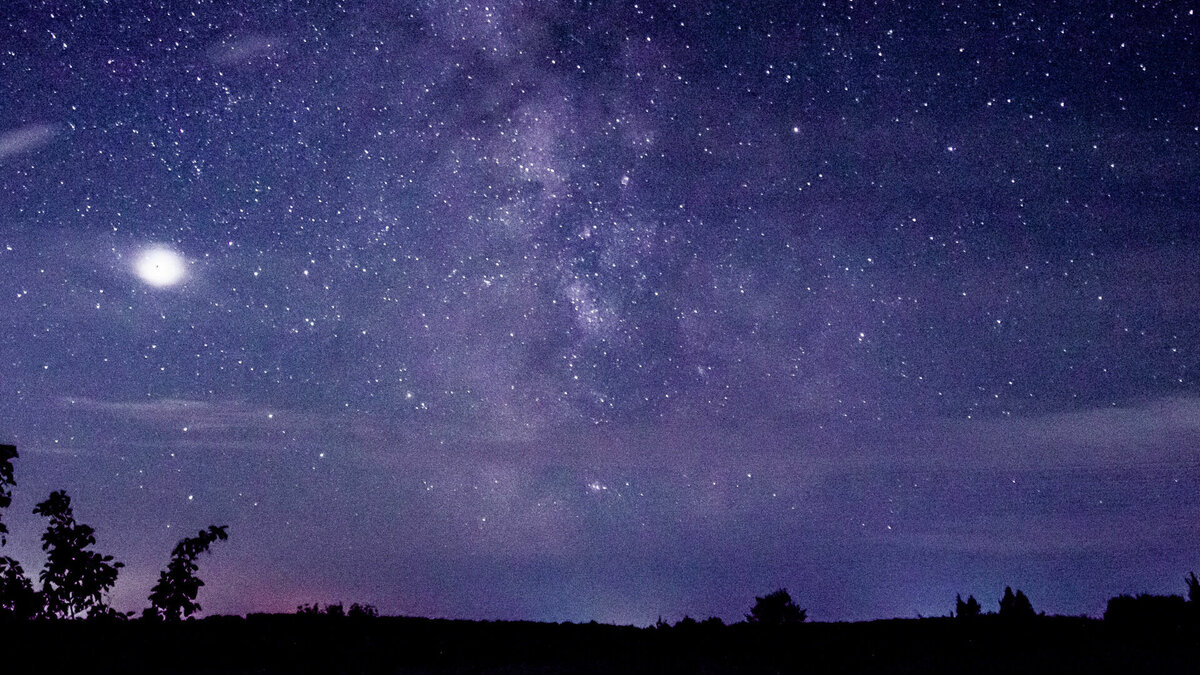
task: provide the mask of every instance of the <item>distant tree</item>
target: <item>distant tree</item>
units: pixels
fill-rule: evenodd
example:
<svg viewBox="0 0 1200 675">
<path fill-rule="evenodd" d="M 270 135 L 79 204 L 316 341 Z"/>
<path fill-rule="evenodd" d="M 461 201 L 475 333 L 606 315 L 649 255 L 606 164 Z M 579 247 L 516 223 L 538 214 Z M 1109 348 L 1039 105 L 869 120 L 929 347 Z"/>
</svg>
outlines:
<svg viewBox="0 0 1200 675">
<path fill-rule="evenodd" d="M 365 604 L 353 603 L 348 611 L 347 616 L 358 619 L 370 619 L 378 617 L 378 611 L 373 605 Z"/>
<path fill-rule="evenodd" d="M 1184 577 L 1188 588 L 1188 601 L 1193 604 L 1194 607 L 1200 608 L 1200 579 L 1198 579 L 1196 574 L 1193 570 L 1188 577 Z"/>
<path fill-rule="evenodd" d="M 1022 618 L 1035 617 L 1036 613 L 1029 598 L 1020 590 L 1016 591 L 1014 607 L 1015 607 L 1015 616 Z"/>
<path fill-rule="evenodd" d="M 19 456 L 14 445 L 0 445 L 0 510 L 10 506 L 12 497 L 11 488 L 15 485 L 13 461 Z M 7 527 L 0 517 L 0 547 L 6 543 Z"/>
<path fill-rule="evenodd" d="M 724 621 L 719 617 L 710 617 L 700 622 L 701 627 L 710 629 L 723 628 L 725 625 Z"/>
<path fill-rule="evenodd" d="M 1035 612 L 1030 601 L 1023 591 L 1019 590 L 1014 594 L 1011 587 L 1006 587 L 1004 595 L 999 603 L 999 614 L 1003 617 L 1015 619 L 1021 619 L 1030 618 L 1035 616 Z"/>
<path fill-rule="evenodd" d="M 778 625 L 800 623 L 806 620 L 806 610 L 799 608 L 793 601 L 786 589 L 780 589 L 765 596 L 756 597 L 756 602 L 749 614 L 745 615 L 748 622 L 753 624 L 770 625 Z"/>
<path fill-rule="evenodd" d="M 1181 595 L 1160 595 L 1140 594 L 1135 597 L 1126 594 L 1109 599 L 1103 618 L 1106 623 L 1138 629 L 1142 629 L 1183 624 L 1186 620 L 1189 606 Z"/>
<path fill-rule="evenodd" d="M 212 526 L 198 532 L 198 536 L 181 539 L 173 549 L 167 568 L 162 572 L 149 597 L 152 606 L 142 613 L 144 618 L 155 617 L 170 621 L 177 621 L 189 617 L 202 608 L 196 601 L 199 588 L 205 584 L 195 574 L 198 570 L 197 557 L 208 550 L 214 542 L 227 540 L 227 526 Z"/>
<path fill-rule="evenodd" d="M 980 603 L 971 595 L 965 603 L 960 595 L 956 595 L 956 599 L 955 616 L 961 619 L 966 619 L 978 617 L 981 613 L 982 609 Z"/>
<path fill-rule="evenodd" d="M 318 616 L 324 616 L 338 618 L 350 617 L 355 619 L 374 618 L 378 616 L 378 611 L 373 605 L 353 603 L 347 611 L 342 602 L 327 604 L 322 608 L 319 603 L 303 604 L 298 606 L 296 613 L 301 615 Z"/>
<path fill-rule="evenodd" d="M 32 513 L 44 515 L 51 521 L 42 537 L 42 549 L 48 554 L 45 566 L 39 575 L 42 586 L 43 611 L 47 616 L 59 618 L 76 618 L 85 615 L 108 613 L 102 597 L 113 585 L 123 564 L 119 562 L 112 562 L 112 556 L 105 556 L 86 549 L 96 543 L 94 529 L 87 525 L 76 523 L 68 495 L 63 491 L 55 491 L 44 501 L 36 505 Z"/>
</svg>

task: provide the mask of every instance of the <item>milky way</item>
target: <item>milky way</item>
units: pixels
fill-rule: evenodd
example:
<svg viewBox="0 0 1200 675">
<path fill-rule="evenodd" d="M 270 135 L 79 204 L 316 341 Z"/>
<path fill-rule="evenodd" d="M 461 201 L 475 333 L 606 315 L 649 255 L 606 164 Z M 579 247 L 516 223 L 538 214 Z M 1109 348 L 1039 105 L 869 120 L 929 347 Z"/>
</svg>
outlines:
<svg viewBox="0 0 1200 675">
<path fill-rule="evenodd" d="M 201 562 L 207 612 L 290 611 L 300 602 L 369 601 L 388 614 L 650 623 L 688 615 L 739 619 L 757 595 L 785 586 L 816 620 L 947 614 L 957 592 L 994 604 L 1005 584 L 1024 589 L 1040 611 L 1095 614 L 1118 592 L 1180 592 L 1184 572 L 1200 568 L 1200 50 L 1197 17 L 1180 3 L 1071 9 L 1040 3 L 895 3 L 237 2 L 43 2 L 5 12 L 0 29 L 0 436 L 21 451 L 7 553 L 35 571 L 43 561 L 32 504 L 64 488 L 106 552 L 127 563 L 112 597 L 119 609 L 140 609 L 175 540 L 209 524 L 229 524 L 230 540 Z"/>
</svg>

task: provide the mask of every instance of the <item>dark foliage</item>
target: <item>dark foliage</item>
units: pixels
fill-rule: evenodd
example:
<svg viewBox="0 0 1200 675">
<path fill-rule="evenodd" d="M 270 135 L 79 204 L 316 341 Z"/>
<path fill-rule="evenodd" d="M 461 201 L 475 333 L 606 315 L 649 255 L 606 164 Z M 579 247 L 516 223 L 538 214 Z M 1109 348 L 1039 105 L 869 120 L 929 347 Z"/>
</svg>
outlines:
<svg viewBox="0 0 1200 675">
<path fill-rule="evenodd" d="M 323 610 L 319 603 L 303 604 L 297 607 L 296 613 L 300 615 L 340 617 L 345 615 L 344 608 L 341 602 L 334 604 L 326 604 Z"/>
<path fill-rule="evenodd" d="M 6 508 L 11 505 L 12 494 L 11 489 L 15 484 L 13 460 L 19 457 L 15 447 L 10 445 L 0 445 L 0 510 Z M 8 529 L 0 516 L 0 546 L 5 545 Z"/>
<path fill-rule="evenodd" d="M 61 618 L 111 614 L 101 598 L 115 583 L 122 562 L 112 562 L 113 558 L 88 550 L 96 541 L 93 528 L 75 521 L 69 498 L 64 491 L 56 491 L 34 508 L 33 513 L 43 515 L 51 521 L 42 538 L 42 548 L 47 554 L 47 561 L 39 576 L 42 586 L 43 611 L 46 616 Z"/>
<path fill-rule="evenodd" d="M 962 600 L 961 595 L 956 595 L 955 617 L 962 619 L 972 619 L 981 615 L 982 611 L 981 605 L 971 594 L 966 602 Z"/>
<path fill-rule="evenodd" d="M 347 611 L 341 602 L 333 604 L 326 604 L 323 609 L 319 603 L 305 604 L 298 606 L 296 611 L 297 615 L 331 617 L 336 619 L 347 618 L 358 620 L 367 619 L 373 619 L 378 617 L 378 611 L 373 605 L 367 604 L 353 603 Z"/>
<path fill-rule="evenodd" d="M 780 589 L 765 596 L 756 597 L 756 602 L 750 613 L 746 615 L 746 621 L 753 624 L 770 625 L 780 625 L 800 623 L 806 620 L 806 610 L 799 608 L 793 601 L 786 589 Z"/>
<path fill-rule="evenodd" d="M 348 617 L 355 619 L 372 619 L 378 617 L 378 611 L 373 605 L 365 604 L 353 603 L 348 612 Z"/>
<path fill-rule="evenodd" d="M 41 605 L 41 601 L 18 561 L 6 556 L 0 556 L 0 619 L 28 619 L 34 617 Z M 19 457 L 15 447 L 10 445 L 0 445 L 0 517 L 4 508 L 11 506 L 12 496 L 11 489 L 15 484 L 13 460 Z M 0 547 L 6 544 L 7 527 L 0 518 Z"/>
<path fill-rule="evenodd" d="M 199 588 L 205 583 L 196 576 L 198 567 L 196 560 L 199 555 L 207 551 L 214 542 L 227 540 L 227 526 L 211 526 L 194 537 L 185 538 L 176 543 L 166 570 L 162 571 L 149 597 L 152 606 L 142 613 L 145 618 L 155 617 L 169 621 L 177 621 L 189 617 L 202 608 L 196 600 Z"/>
<path fill-rule="evenodd" d="M 1192 604 L 1195 609 L 1200 610 L 1200 579 L 1198 579 L 1196 574 L 1193 570 L 1189 576 L 1184 578 L 1187 584 L 1188 601 Z"/>
<path fill-rule="evenodd" d="M 1105 623 L 1124 628 L 1159 628 L 1185 625 L 1191 621 L 1192 615 L 1187 603 L 1181 595 L 1160 595 L 1140 594 L 1136 596 L 1123 595 L 1109 599 L 1104 616 Z"/>
<path fill-rule="evenodd" d="M 999 603 L 999 616 L 1009 619 L 1028 619 L 1035 616 L 1035 612 L 1029 599 L 1021 590 L 1017 590 L 1015 595 L 1010 587 L 1006 587 L 1004 595 Z"/>
<path fill-rule="evenodd" d="M 42 606 L 42 602 L 39 595 L 32 587 L 31 581 L 25 574 L 19 562 L 9 557 L 0 556 L 0 620 L 7 619 L 13 619 L 22 620 L 34 618 Z"/>
</svg>

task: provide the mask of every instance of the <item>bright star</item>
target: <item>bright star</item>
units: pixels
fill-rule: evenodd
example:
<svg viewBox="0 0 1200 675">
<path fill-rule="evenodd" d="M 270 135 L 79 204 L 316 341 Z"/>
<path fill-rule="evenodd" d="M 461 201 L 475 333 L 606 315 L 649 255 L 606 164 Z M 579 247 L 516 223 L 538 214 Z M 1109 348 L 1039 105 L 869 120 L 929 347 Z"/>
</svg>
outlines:
<svg viewBox="0 0 1200 675">
<path fill-rule="evenodd" d="M 186 262 L 179 254 L 165 247 L 155 247 L 146 250 L 140 255 L 135 265 L 135 271 L 141 279 L 152 286 L 161 287 L 173 286 L 183 280 L 186 272 Z"/>
</svg>

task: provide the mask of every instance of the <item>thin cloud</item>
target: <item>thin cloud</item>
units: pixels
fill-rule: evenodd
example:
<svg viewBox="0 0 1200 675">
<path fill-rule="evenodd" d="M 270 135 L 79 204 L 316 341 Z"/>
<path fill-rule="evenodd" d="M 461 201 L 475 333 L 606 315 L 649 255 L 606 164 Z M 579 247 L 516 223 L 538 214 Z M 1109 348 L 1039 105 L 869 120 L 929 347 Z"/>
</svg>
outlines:
<svg viewBox="0 0 1200 675">
<path fill-rule="evenodd" d="M 0 160 L 31 151 L 47 143 L 57 134 L 56 126 L 46 123 L 35 123 L 0 134 Z"/>
<path fill-rule="evenodd" d="M 312 417 L 286 410 L 271 408 L 232 401 L 217 401 L 213 402 L 178 398 L 169 398 L 141 401 L 112 401 L 88 397 L 68 397 L 61 400 L 63 407 L 108 415 L 113 417 L 155 425 L 169 426 L 196 432 L 206 431 L 217 432 L 258 428 L 266 424 L 273 424 L 290 429 L 312 427 Z"/>
</svg>

